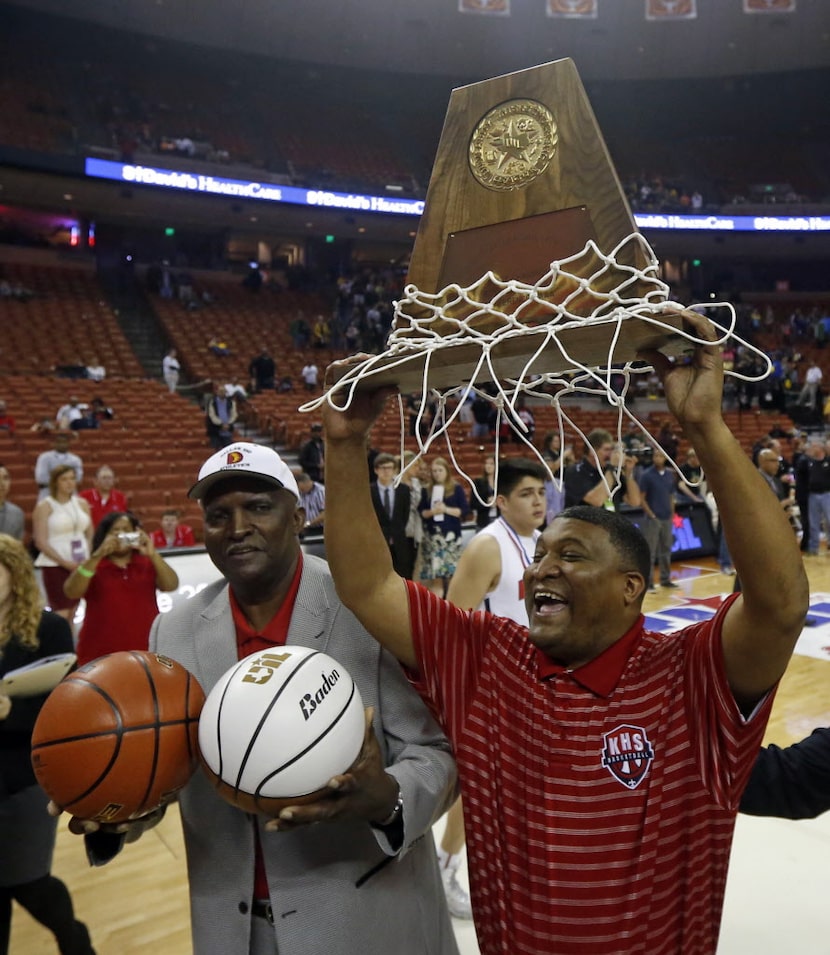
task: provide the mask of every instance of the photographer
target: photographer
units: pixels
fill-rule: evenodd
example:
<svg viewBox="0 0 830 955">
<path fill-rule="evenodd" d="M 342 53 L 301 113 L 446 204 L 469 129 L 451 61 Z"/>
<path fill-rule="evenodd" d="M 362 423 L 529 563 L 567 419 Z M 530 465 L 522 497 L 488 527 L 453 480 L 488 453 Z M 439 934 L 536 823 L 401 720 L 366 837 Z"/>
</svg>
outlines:
<svg viewBox="0 0 830 955">
<path fill-rule="evenodd" d="M 117 651 L 133 649 L 147 650 L 150 626 L 158 613 L 155 590 L 172 591 L 178 587 L 178 576 L 159 554 L 134 515 L 128 512 L 115 512 L 106 515 L 96 529 L 93 539 L 91 556 L 78 565 L 65 582 L 64 591 L 68 598 L 86 600 L 86 614 L 79 634 L 77 650 L 79 666 L 102 655 Z"/>
<path fill-rule="evenodd" d="M 594 429 L 587 435 L 587 442 L 593 452 L 587 454 L 578 462 L 564 471 L 565 508 L 582 504 L 619 510 L 623 504 L 637 508 L 641 503 L 641 493 L 635 477 L 636 457 L 625 453 L 615 446 L 612 435 L 604 429 Z M 598 460 L 600 467 L 595 466 Z"/>
</svg>

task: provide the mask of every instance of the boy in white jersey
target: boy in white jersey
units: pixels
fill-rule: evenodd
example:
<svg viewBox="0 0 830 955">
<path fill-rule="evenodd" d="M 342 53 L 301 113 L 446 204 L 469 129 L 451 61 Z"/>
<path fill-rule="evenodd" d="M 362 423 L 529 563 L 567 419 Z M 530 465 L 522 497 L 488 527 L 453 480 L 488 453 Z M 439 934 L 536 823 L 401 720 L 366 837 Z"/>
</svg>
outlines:
<svg viewBox="0 0 830 955">
<path fill-rule="evenodd" d="M 544 522 L 546 513 L 545 470 L 540 464 L 525 458 L 510 458 L 499 462 L 497 491 L 495 502 L 499 516 L 472 538 L 463 552 L 449 586 L 447 599 L 458 606 L 471 609 L 486 607 L 491 613 L 510 618 L 527 627 L 528 621 L 523 582 L 524 571 L 533 558 L 540 527 Z M 458 882 L 457 875 L 465 842 L 462 802 L 460 797 L 449 811 L 438 852 L 448 906 L 452 915 L 459 918 L 472 918 L 469 896 Z"/>
<path fill-rule="evenodd" d="M 485 601 L 490 612 L 510 618 L 524 625 L 528 622 L 523 589 L 523 571 L 532 560 L 539 528 L 545 521 L 545 470 L 541 465 L 525 458 L 512 458 L 500 462 L 496 503 L 500 516 L 472 538 L 462 554 L 448 591 L 447 599 L 461 608 L 476 609 Z"/>
</svg>

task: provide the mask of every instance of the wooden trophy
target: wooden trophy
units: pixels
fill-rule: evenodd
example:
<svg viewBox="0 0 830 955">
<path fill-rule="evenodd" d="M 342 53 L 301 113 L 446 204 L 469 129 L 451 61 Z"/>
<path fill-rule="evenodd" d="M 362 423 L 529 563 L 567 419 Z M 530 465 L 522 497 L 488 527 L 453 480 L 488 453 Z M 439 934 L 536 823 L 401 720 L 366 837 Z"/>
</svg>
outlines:
<svg viewBox="0 0 830 955">
<path fill-rule="evenodd" d="M 534 373 L 553 373 L 572 369 L 571 359 L 588 368 L 633 361 L 641 348 L 658 348 L 672 354 L 688 349 L 688 341 L 673 332 L 682 319 L 662 319 L 668 330 L 636 316 L 609 317 L 614 307 L 665 301 L 666 286 L 656 277 L 656 261 L 639 234 L 573 61 L 564 59 L 453 90 L 409 267 L 408 284 L 417 287 L 417 296 L 405 295 L 397 310 L 394 337 L 402 346 L 431 335 L 454 340 L 429 351 L 429 384 L 439 389 L 489 377 L 480 365 L 482 348 L 474 333 L 497 336 L 489 351 L 492 370 L 500 380 L 522 376 L 532 355 Z M 372 375 L 373 384 L 396 383 L 402 391 L 422 390 L 424 361 L 415 360 Z M 573 258 L 542 287 L 538 286 L 555 262 Z M 501 335 L 507 326 L 535 328 L 539 333 Z M 543 333 L 552 321 L 560 325 L 551 337 Z M 565 303 L 566 315 L 551 307 Z M 475 330 L 466 343 L 463 338 L 469 328 Z"/>
</svg>

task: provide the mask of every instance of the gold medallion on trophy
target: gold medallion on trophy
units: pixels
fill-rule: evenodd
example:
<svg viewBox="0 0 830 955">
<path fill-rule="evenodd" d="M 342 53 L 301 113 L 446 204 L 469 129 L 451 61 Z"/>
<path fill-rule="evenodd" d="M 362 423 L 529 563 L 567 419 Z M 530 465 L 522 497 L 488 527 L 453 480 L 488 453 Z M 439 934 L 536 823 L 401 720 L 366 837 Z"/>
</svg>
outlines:
<svg viewBox="0 0 830 955">
<path fill-rule="evenodd" d="M 478 123 L 470 140 L 469 155 L 470 169 L 479 183 L 489 189 L 500 191 L 522 189 L 544 172 L 554 155 L 558 138 L 557 125 L 550 111 L 539 102 L 529 99 L 515 99 L 500 104 L 486 113 Z"/>
</svg>

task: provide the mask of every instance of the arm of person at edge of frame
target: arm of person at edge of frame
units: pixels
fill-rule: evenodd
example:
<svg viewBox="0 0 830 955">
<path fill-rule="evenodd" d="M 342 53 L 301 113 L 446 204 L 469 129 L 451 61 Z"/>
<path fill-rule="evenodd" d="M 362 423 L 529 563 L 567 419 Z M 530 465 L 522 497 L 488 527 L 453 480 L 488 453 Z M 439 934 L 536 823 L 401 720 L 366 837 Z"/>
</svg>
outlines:
<svg viewBox="0 0 830 955">
<path fill-rule="evenodd" d="M 407 667 L 417 669 L 409 612 L 406 582 L 394 570 L 390 552 L 376 518 L 366 477 L 366 450 L 369 433 L 389 396 L 395 392 L 394 386 L 356 391 L 347 410 L 339 411 L 326 402 L 322 416 L 326 447 L 325 459 L 326 519 L 324 527 L 326 556 L 339 595 L 345 606 L 353 612 L 369 633 Z M 333 379 L 333 374 L 366 356 L 356 355 L 349 359 L 333 363 L 326 372 L 326 387 Z"/>
<path fill-rule="evenodd" d="M 716 500 L 730 552 L 742 584 L 742 593 L 729 609 L 723 623 L 722 632 L 725 672 L 737 704 L 747 713 L 782 677 L 802 628 L 808 605 L 808 585 L 798 546 L 783 510 L 769 508 L 769 488 L 726 424 L 721 413 L 723 371 L 720 345 L 697 345 L 690 360 L 674 362 L 658 351 L 646 350 L 637 356 L 651 363 L 662 380 L 669 410 L 675 415 L 687 439 L 695 448 Z M 715 340 L 717 332 L 707 318 L 691 310 L 683 310 L 684 321 L 697 338 Z M 763 512 L 765 520 L 756 519 Z"/>
<path fill-rule="evenodd" d="M 793 819 L 814 818 L 830 809 L 830 728 L 820 727 L 799 742 L 783 748 L 773 744 L 761 748 L 740 804 L 740 811 L 745 814 Z"/>
</svg>

